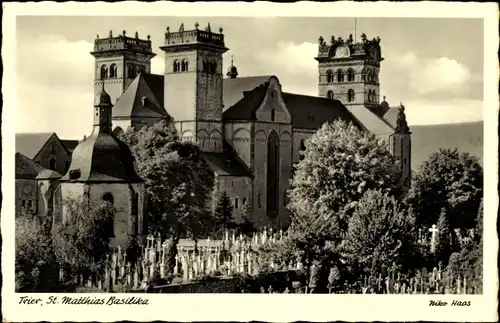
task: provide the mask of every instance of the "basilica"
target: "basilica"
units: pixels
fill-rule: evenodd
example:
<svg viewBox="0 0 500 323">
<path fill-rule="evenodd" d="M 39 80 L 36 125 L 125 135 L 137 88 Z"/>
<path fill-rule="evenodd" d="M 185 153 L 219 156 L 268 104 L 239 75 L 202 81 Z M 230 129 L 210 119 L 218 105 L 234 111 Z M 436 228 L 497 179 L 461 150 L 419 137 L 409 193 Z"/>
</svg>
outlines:
<svg viewBox="0 0 500 323">
<path fill-rule="evenodd" d="M 134 36 L 109 32 L 108 38 L 96 37 L 92 54 L 95 58 L 94 75 L 95 113 L 93 134 L 80 143 L 72 152 L 71 163 L 60 180 L 68 190 L 106 197 L 125 206 L 123 215 L 115 220 L 115 227 L 121 232 L 136 233 L 143 230 L 142 224 L 144 185 L 133 169 L 130 152 L 116 136 L 120 132 L 165 120 L 172 122 L 183 139 L 199 143 L 204 158 L 217 176 L 214 196 L 225 190 L 232 200 L 235 218 L 240 220 L 243 204 L 250 208 L 255 225 L 279 227 L 286 225 L 289 218 L 287 195 L 294 164 L 301 160 L 300 151 L 306 148 L 308 138 L 324 123 L 339 120 L 350 122 L 386 141 L 391 152 L 401 163 L 403 184 L 410 184 L 411 133 L 407 124 L 403 106 L 391 107 L 384 99 L 380 100 L 379 72 L 383 60 L 379 37 L 370 39 L 363 33 L 360 39 L 331 37 L 329 41 L 319 36 L 317 57 L 310 57 L 318 62 L 318 97 L 283 92 L 278 75 L 241 76 L 233 63 L 226 69 L 223 65 L 223 55 L 228 51 L 222 27 L 214 32 L 209 25 L 202 29 L 197 23 L 190 29 L 182 24 L 176 31 L 166 27 L 164 42 L 159 49 L 163 51 L 165 66 L 163 75 L 151 74 L 151 60 L 155 55 L 150 37 L 141 40 L 136 32 Z"/>
</svg>

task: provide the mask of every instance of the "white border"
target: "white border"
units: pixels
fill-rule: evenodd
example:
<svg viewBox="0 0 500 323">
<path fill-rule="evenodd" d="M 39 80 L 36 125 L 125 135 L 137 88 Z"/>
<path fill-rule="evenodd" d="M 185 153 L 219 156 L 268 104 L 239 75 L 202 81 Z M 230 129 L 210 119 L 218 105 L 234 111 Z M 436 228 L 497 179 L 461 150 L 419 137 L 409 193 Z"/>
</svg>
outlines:
<svg viewBox="0 0 500 323">
<path fill-rule="evenodd" d="M 2 93 L 4 101 L 2 132 L 3 142 L 3 173 L 2 189 L 3 197 L 1 226 L 3 239 L 2 261 L 3 289 L 2 313 L 5 321 L 114 321 L 118 320 L 141 321 L 161 320 L 178 321 L 251 321 L 329 321 L 333 320 L 360 321 L 418 320 L 483 322 L 497 320 L 497 291 L 498 285 L 496 264 L 498 245 L 495 228 L 498 203 L 497 186 L 497 150 L 498 144 L 497 129 L 499 97 L 496 89 L 499 79 L 497 55 L 498 41 L 498 7 L 493 3 L 452 3 L 432 2 L 398 3 L 320 3 L 302 2 L 290 4 L 266 3 L 177 3 L 163 2 L 151 3 L 123 2 L 114 4 L 106 3 L 60 3 L 45 2 L 41 3 L 3 3 L 3 42 L 2 46 L 4 73 Z M 485 218 L 484 294 L 480 296 L 374 295 L 254 295 L 190 294 L 160 295 L 142 294 L 136 295 L 149 298 L 150 306 L 70 306 L 66 305 L 22 306 L 18 304 L 19 295 L 14 293 L 14 179 L 14 154 L 14 116 L 16 104 L 15 59 L 16 15 L 58 15 L 103 16 L 110 13 L 122 16 L 172 16 L 172 12 L 177 16 L 274 16 L 391 17 L 484 18 L 484 85 L 484 148 L 485 188 L 484 212 Z M 437 299 L 450 302 L 454 300 L 471 300 L 471 307 L 428 307 L 429 299 Z M 110 294 L 90 294 L 106 297 Z"/>
</svg>

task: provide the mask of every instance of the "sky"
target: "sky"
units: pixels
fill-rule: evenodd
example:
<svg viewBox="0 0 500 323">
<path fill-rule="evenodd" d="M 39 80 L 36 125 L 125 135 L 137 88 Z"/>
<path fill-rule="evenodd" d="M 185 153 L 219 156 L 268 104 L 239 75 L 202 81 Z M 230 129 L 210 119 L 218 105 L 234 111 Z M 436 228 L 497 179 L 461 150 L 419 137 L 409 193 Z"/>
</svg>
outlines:
<svg viewBox="0 0 500 323">
<path fill-rule="evenodd" d="M 381 97 L 385 96 L 390 106 L 405 105 L 409 125 L 451 123 L 483 120 L 483 19 L 449 18 L 351 18 L 289 17 L 284 18 L 250 17 L 118 17 L 66 16 L 18 16 L 16 23 L 16 56 L 18 107 L 16 111 L 16 132 L 56 132 L 61 138 L 78 139 L 91 132 L 92 126 L 94 59 L 90 54 L 97 34 L 102 38 L 107 37 L 110 30 L 116 35 L 125 30 L 132 36 L 137 31 L 143 40 L 150 34 L 156 56 L 152 61 L 152 73 L 163 74 L 163 53 L 159 48 L 162 44 L 166 27 L 177 31 L 182 21 L 186 30 L 192 29 L 197 21 L 203 29 L 209 21 L 213 31 L 223 27 L 226 46 L 230 49 L 224 56 L 224 72 L 229 65 L 232 55 L 240 76 L 276 75 L 281 82 L 283 91 L 317 96 L 317 63 L 314 59 L 317 53 L 319 35 L 328 41 L 332 35 L 346 39 L 352 33 L 359 38 L 362 32 L 369 38 L 380 37 L 383 60 L 380 71 Z"/>
</svg>

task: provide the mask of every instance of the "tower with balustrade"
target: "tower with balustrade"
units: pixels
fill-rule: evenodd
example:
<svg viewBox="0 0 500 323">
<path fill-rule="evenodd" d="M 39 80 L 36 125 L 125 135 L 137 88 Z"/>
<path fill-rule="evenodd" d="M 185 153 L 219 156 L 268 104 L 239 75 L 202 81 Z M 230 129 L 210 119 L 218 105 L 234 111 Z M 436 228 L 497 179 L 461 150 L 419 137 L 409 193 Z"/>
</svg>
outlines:
<svg viewBox="0 0 500 323">
<path fill-rule="evenodd" d="M 222 96 L 223 92 L 222 55 L 229 49 L 225 47 L 222 27 L 217 34 L 211 30 L 210 23 L 204 30 L 200 30 L 197 22 L 192 30 L 185 30 L 182 23 L 178 31 L 172 31 L 167 26 L 164 45 L 160 48 L 165 54 L 164 93 L 164 107 L 173 118 L 177 129 L 185 140 L 197 141 L 203 151 L 216 152 L 222 152 L 223 134 L 222 117 L 223 107 Z"/>
<path fill-rule="evenodd" d="M 94 96 L 101 92 L 103 82 L 113 104 L 114 104 L 128 86 L 140 72 L 145 72 L 150 73 L 151 67 L 151 59 L 156 55 L 152 50 L 152 44 L 149 34 L 146 40 L 140 39 L 137 31 L 134 37 L 128 37 L 125 30 L 120 35 L 113 35 L 111 30 L 107 38 L 100 38 L 98 34 L 94 42 L 94 50 L 90 53 L 95 57 L 94 78 Z"/>
</svg>

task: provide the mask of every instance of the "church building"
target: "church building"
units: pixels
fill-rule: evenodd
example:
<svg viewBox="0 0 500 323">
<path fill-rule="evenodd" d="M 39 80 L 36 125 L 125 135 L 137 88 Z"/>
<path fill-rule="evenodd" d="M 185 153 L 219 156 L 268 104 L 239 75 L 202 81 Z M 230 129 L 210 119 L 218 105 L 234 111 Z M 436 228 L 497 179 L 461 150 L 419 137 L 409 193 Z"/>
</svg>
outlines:
<svg viewBox="0 0 500 323">
<path fill-rule="evenodd" d="M 215 196 L 225 190 L 232 200 L 235 219 L 240 219 L 243 205 L 250 207 L 255 225 L 280 227 L 287 224 L 289 217 L 286 192 L 290 187 L 289 181 L 293 173 L 293 165 L 299 161 L 308 139 L 322 124 L 336 120 L 351 122 L 385 140 L 390 150 L 401 163 L 404 184 L 410 181 L 410 164 L 411 136 L 402 105 L 392 108 L 384 99 L 381 103 L 379 76 L 382 59 L 380 38 L 368 39 L 364 33 L 359 42 L 350 36 L 346 40 L 332 36 L 328 44 L 321 36 L 318 41 L 318 55 L 314 58 L 318 63 L 318 97 L 284 92 L 277 75 L 241 77 L 234 63 L 230 65 L 224 78 L 223 56 L 228 50 L 222 28 L 212 32 L 210 24 L 202 30 L 197 23 L 187 31 L 182 24 L 176 32 L 166 28 L 164 43 L 160 48 L 164 53 L 165 69 L 163 75 L 151 74 L 151 60 L 155 55 L 150 37 L 141 40 L 137 32 L 133 38 L 124 33 L 114 36 L 111 31 L 108 38 L 97 38 L 94 43 L 95 70 L 94 89 L 98 98 L 104 86 L 109 96 L 97 103 L 95 127 L 108 130 L 99 130 L 75 149 L 70 170 L 61 180 L 62 184 L 100 197 L 105 192 L 100 188 L 94 190 L 92 183 L 95 179 L 109 181 L 108 188 L 114 199 L 130 199 L 130 209 L 137 210 L 135 194 L 144 190 L 141 182 L 127 159 L 119 163 L 111 157 L 101 161 L 94 151 L 109 144 L 119 153 L 126 149 L 110 137 L 111 119 L 99 119 L 102 112 L 108 113 L 112 104 L 112 121 L 114 132 L 124 131 L 130 127 L 139 127 L 163 120 L 171 120 L 183 139 L 197 142 L 216 176 Z M 131 184 L 121 184 L 127 178 Z M 110 163 L 118 165 L 115 171 Z M 119 172 L 112 175 L 106 172 Z"/>
</svg>

